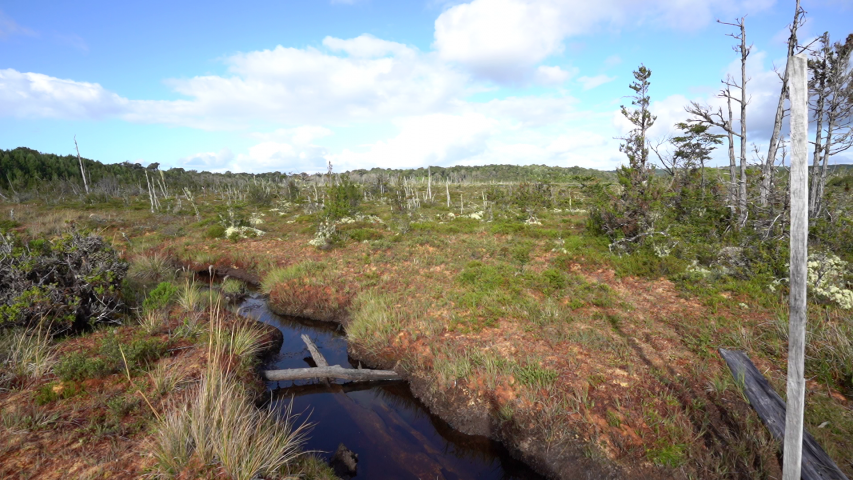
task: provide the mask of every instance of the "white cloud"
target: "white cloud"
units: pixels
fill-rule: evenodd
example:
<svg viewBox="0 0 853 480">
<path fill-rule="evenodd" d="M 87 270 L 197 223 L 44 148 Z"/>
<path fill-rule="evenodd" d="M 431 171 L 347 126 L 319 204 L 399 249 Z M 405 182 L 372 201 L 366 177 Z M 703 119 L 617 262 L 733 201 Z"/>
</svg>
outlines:
<svg viewBox="0 0 853 480">
<path fill-rule="evenodd" d="M 579 77 L 578 80 L 582 85 L 583 90 L 589 90 L 597 87 L 604 84 L 611 82 L 617 78 L 615 76 L 611 77 L 604 74 L 600 74 L 592 77 L 584 76 Z"/>
<path fill-rule="evenodd" d="M 472 112 L 459 115 L 433 114 L 402 118 L 394 122 L 399 130 L 399 134 L 391 139 L 375 142 L 364 151 L 358 152 L 347 149 L 328 157 L 335 166 L 340 165 L 341 169 L 368 168 L 374 166 L 400 168 L 405 168 L 452 163 L 462 160 L 483 150 L 483 143 L 495 127 L 496 121 L 482 114 Z"/>
<path fill-rule="evenodd" d="M 382 57 L 391 54 L 399 56 L 410 56 L 415 54 L 416 50 L 400 43 L 383 40 L 368 34 L 364 34 L 352 39 L 342 39 L 329 36 L 325 37 L 322 44 L 333 51 L 343 51 L 352 57 L 363 58 L 371 58 Z"/>
<path fill-rule="evenodd" d="M 538 67 L 535 75 L 537 83 L 545 85 L 559 85 L 563 83 L 573 76 L 577 74 L 578 69 L 574 68 L 570 70 L 564 70 L 558 66 L 543 66 Z"/>
<path fill-rule="evenodd" d="M 744 2 L 733 0 L 652 0 L 641 2 L 630 0 L 600 0 L 593 2 L 570 2 L 562 0 L 474 0 L 447 8 L 436 20 L 434 48 L 444 60 L 464 65 L 477 75 L 500 82 L 519 82 L 525 80 L 542 60 L 563 51 L 565 39 L 589 33 L 602 28 L 647 25 L 691 31 L 707 25 L 715 16 L 752 13 L 768 8 L 776 0 L 755 0 Z"/>
<path fill-rule="evenodd" d="M 225 171 L 234 158 L 232 151 L 227 147 L 217 152 L 202 152 L 182 158 L 178 160 L 178 166 L 191 170 L 210 171 Z"/>
<path fill-rule="evenodd" d="M 129 106 L 129 101 L 105 89 L 98 84 L 57 78 L 37 73 L 22 73 L 12 69 L 0 70 L 0 108 L 2 114 L 16 117 L 33 118 L 43 117 L 68 119 L 72 118 L 99 119 L 122 114 Z"/>
</svg>

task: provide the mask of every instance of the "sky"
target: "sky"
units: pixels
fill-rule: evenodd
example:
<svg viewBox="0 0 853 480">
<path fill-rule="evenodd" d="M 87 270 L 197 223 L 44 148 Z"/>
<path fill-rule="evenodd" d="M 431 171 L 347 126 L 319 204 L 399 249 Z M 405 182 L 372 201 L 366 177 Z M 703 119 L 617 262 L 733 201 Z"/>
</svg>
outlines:
<svg viewBox="0 0 853 480">
<path fill-rule="evenodd" d="M 673 125 L 687 118 L 683 108 L 691 100 L 720 106 L 717 94 L 726 75 L 739 73 L 739 54 L 732 50 L 734 28 L 722 24 L 745 16 L 748 43 L 753 44 L 748 65 L 748 139 L 761 149 L 767 143 L 781 83 L 773 67 L 784 69 L 789 25 L 793 18 L 794 1 L 754 0 L 411 0 L 169 1 L 123 2 L 95 0 L 0 0 L 0 150 L 24 146 L 60 156 L 73 153 L 75 135 L 83 156 L 109 163 L 126 161 L 197 170 L 245 172 L 324 172 L 330 161 L 336 172 L 355 169 L 498 164 L 538 164 L 611 170 L 626 162 L 617 138 L 631 129 L 620 113 L 620 105 L 630 105 L 632 73 L 641 63 L 651 70 L 651 110 L 658 118 L 649 135 L 657 140 L 675 132 Z M 853 0 L 802 0 L 808 22 L 799 30 L 802 44 L 826 31 L 837 41 L 853 31 Z M 853 164 L 850 153 L 834 161 Z M 714 162 L 726 162 L 720 149 Z"/>
</svg>

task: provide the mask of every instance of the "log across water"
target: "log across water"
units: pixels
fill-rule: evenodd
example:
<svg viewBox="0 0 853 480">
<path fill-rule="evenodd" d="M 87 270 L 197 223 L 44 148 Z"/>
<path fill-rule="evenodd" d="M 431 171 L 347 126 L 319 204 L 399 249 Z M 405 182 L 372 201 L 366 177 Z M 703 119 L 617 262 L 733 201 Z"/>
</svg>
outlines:
<svg viewBox="0 0 853 480">
<path fill-rule="evenodd" d="M 339 365 L 309 368 L 299 368 L 280 370 L 271 370 L 263 371 L 264 377 L 270 381 L 288 381 L 318 378 L 334 378 L 353 381 L 401 380 L 403 379 L 395 372 L 388 370 L 348 369 L 344 368 Z"/>
</svg>

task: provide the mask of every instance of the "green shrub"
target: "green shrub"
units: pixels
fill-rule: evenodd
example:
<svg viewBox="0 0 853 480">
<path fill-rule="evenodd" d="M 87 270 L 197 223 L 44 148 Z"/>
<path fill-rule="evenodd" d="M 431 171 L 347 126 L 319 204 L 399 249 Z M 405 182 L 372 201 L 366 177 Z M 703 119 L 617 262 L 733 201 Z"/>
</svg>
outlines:
<svg viewBox="0 0 853 480">
<path fill-rule="evenodd" d="M 360 242 L 368 240 L 376 240 L 382 238 L 382 234 L 378 231 L 374 229 L 368 228 L 357 228 L 346 232 L 349 237 L 356 242 Z"/>
<path fill-rule="evenodd" d="M 97 357 L 81 352 L 72 353 L 63 357 L 56 366 L 54 370 L 58 377 L 64 381 L 80 381 L 90 378 L 97 378 L 125 371 L 125 358 L 127 363 L 127 370 L 136 371 L 144 369 L 161 357 L 166 351 L 166 343 L 160 339 L 154 338 L 135 339 L 128 344 L 119 342 L 116 334 L 110 333 L 102 339 Z"/>
<path fill-rule="evenodd" d="M 96 378 L 108 375 L 111 371 L 104 361 L 99 358 L 95 358 L 80 352 L 75 352 L 63 357 L 56 366 L 54 370 L 58 377 L 64 381 L 81 381 L 90 378 Z"/>
<path fill-rule="evenodd" d="M 323 212 L 324 217 L 331 220 L 335 220 L 352 215 L 356 212 L 361 199 L 361 193 L 359 187 L 354 183 L 345 175 L 333 176 L 333 185 L 327 188 L 327 197 Z"/>
<path fill-rule="evenodd" d="M 178 288 L 169 282 L 162 282 L 149 293 L 143 303 L 143 309 L 146 311 L 154 311 L 165 307 L 174 299 L 178 292 Z"/>
<path fill-rule="evenodd" d="M 120 292 L 128 266 L 102 238 L 94 235 L 83 236 L 76 231 L 53 241 L 34 242 L 30 245 L 25 245 L 11 234 L 0 245 L 0 326 L 27 326 L 51 317 L 53 331 L 62 331 L 111 320 L 124 308 Z"/>
<path fill-rule="evenodd" d="M 82 386 L 74 382 L 66 382 L 61 385 L 54 382 L 52 382 L 39 388 L 37 391 L 34 399 L 37 404 L 41 406 L 61 399 L 67 399 L 83 392 Z"/>
<path fill-rule="evenodd" d="M 215 225 L 211 225 L 205 232 L 205 237 L 213 239 L 214 238 L 224 238 L 226 230 L 224 226 L 217 224 Z"/>
</svg>

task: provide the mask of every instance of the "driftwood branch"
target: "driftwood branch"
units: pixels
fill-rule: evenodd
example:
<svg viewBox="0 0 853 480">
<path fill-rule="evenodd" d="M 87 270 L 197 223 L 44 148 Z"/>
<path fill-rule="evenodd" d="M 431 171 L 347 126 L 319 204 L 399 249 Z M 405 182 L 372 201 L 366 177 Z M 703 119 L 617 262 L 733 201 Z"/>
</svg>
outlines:
<svg viewBox="0 0 853 480">
<path fill-rule="evenodd" d="M 328 377 L 353 381 L 397 380 L 403 379 L 396 372 L 389 370 L 346 369 L 337 364 L 333 366 L 311 368 L 301 368 L 281 370 L 271 370 L 263 371 L 264 377 L 270 381 L 281 381 L 296 380 Z"/>
<path fill-rule="evenodd" d="M 741 385 L 751 405 L 770 432 L 776 439 L 781 441 L 785 435 L 786 415 L 786 404 L 769 383 L 750 360 L 744 352 L 720 349 L 720 354 L 726 362 L 738 384 Z M 806 480 L 849 480 L 817 442 L 808 432 L 803 429 L 802 446 L 802 462 L 801 479 Z"/>
</svg>

